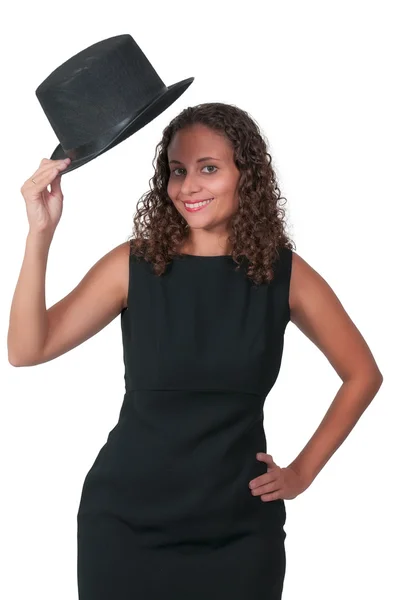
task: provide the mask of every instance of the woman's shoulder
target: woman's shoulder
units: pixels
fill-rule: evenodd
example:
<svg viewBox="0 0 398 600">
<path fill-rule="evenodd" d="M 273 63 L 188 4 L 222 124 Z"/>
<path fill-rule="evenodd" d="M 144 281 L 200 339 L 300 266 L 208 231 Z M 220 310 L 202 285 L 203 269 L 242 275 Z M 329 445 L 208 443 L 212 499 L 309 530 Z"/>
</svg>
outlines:
<svg viewBox="0 0 398 600">
<path fill-rule="evenodd" d="M 276 254 L 273 265 L 274 269 L 274 273 L 275 277 L 287 277 L 289 280 L 290 278 L 295 253 L 291 247 L 284 245 L 286 246 L 281 246 L 277 249 Z"/>
</svg>

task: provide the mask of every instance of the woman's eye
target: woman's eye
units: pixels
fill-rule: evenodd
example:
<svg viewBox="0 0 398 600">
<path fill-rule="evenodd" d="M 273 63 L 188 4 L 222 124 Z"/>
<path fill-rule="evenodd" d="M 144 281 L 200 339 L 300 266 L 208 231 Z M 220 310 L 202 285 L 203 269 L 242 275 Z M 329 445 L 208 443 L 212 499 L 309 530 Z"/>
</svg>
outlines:
<svg viewBox="0 0 398 600">
<path fill-rule="evenodd" d="M 208 165 L 202 168 L 205 168 L 203 169 L 209 168 L 218 170 L 216 169 L 218 168 L 213 165 Z M 176 172 L 180 170 L 185 170 L 181 168 L 177 168 L 172 171 L 172 172 L 176 174 L 178 177 L 178 174 Z M 207 174 L 210 174 L 216 172 L 214 171 L 209 171 L 211 172 Z"/>
</svg>

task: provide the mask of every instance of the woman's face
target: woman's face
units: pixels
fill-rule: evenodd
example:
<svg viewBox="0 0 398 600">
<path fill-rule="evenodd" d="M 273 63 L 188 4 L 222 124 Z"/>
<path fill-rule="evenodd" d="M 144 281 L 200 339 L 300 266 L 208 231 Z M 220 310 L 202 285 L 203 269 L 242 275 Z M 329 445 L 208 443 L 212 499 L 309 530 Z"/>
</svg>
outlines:
<svg viewBox="0 0 398 600">
<path fill-rule="evenodd" d="M 232 145 L 224 136 L 201 124 L 196 124 L 178 131 L 170 143 L 168 149 L 168 158 L 170 170 L 170 176 L 167 189 L 168 194 L 174 205 L 187 222 L 191 228 L 210 229 L 215 228 L 220 229 L 220 225 L 227 230 L 228 221 L 238 208 L 238 199 L 237 190 L 240 173 L 234 162 Z M 209 201 L 203 205 L 197 205 L 200 201 Z"/>
</svg>

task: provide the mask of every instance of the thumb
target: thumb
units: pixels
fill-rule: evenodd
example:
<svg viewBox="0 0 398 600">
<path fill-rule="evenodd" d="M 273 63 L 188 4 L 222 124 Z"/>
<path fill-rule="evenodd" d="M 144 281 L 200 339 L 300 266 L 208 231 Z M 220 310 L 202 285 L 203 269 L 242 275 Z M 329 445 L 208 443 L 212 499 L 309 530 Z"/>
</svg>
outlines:
<svg viewBox="0 0 398 600">
<path fill-rule="evenodd" d="M 51 190 L 50 195 L 57 197 L 62 200 L 63 194 L 61 188 L 61 173 L 54 178 L 54 179 L 51 183 Z"/>
<path fill-rule="evenodd" d="M 271 466 L 276 466 L 273 460 L 273 457 L 269 454 L 261 452 L 262 453 L 257 453 L 256 457 L 258 460 L 263 462 Z"/>
</svg>

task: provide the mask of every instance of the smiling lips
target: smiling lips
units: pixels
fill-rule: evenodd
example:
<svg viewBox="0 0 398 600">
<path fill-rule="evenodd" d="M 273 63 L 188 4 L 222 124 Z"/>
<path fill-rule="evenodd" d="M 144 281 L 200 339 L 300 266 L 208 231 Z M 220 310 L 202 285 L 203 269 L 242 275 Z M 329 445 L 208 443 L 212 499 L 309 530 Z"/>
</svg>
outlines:
<svg viewBox="0 0 398 600">
<path fill-rule="evenodd" d="M 184 202 L 185 209 L 189 212 L 196 212 L 204 208 L 210 204 L 213 200 L 215 198 L 213 198 L 206 200 L 193 203 L 188 203 Z"/>
</svg>

